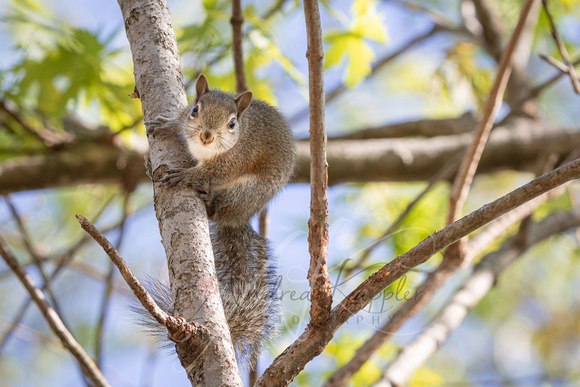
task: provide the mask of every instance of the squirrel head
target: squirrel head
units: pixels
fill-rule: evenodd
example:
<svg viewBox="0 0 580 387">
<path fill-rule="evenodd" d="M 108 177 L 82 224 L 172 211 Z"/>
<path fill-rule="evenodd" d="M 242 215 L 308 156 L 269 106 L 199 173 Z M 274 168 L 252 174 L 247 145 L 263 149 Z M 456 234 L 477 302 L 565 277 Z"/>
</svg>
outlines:
<svg viewBox="0 0 580 387">
<path fill-rule="evenodd" d="M 185 121 L 183 135 L 190 150 L 194 157 L 199 160 L 207 160 L 227 151 L 236 144 L 240 135 L 240 120 L 245 110 L 250 106 L 252 99 L 252 93 L 247 91 L 237 96 L 218 90 L 210 90 L 206 76 L 201 74 L 196 83 L 196 98 L 194 102 L 189 108 Z"/>
</svg>

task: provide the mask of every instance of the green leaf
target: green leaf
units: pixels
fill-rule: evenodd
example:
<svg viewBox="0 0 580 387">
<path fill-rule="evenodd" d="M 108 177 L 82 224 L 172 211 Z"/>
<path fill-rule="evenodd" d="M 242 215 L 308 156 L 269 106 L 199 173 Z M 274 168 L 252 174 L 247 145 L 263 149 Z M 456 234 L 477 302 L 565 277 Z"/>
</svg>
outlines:
<svg viewBox="0 0 580 387">
<path fill-rule="evenodd" d="M 371 47 L 367 44 L 366 40 L 372 40 L 384 43 L 387 41 L 387 31 L 383 24 L 382 17 L 377 12 L 375 0 L 357 0 L 353 3 L 352 10 L 354 18 L 348 30 L 346 31 L 330 31 L 323 39 L 331 45 L 325 54 L 325 68 L 327 69 L 342 62 L 345 55 L 348 59 L 348 63 L 344 75 L 344 81 L 346 85 L 350 87 L 359 84 L 371 71 L 371 63 L 375 59 L 375 55 Z"/>
<path fill-rule="evenodd" d="M 324 67 L 327 69 L 341 62 L 342 59 L 345 55 L 348 59 L 348 64 L 344 78 L 345 84 L 350 87 L 354 86 L 361 82 L 371 71 L 371 63 L 374 59 L 375 55 L 371 48 L 363 40 L 351 35 L 341 35 L 332 40 L 330 48 L 325 55 L 325 62 Z"/>
</svg>

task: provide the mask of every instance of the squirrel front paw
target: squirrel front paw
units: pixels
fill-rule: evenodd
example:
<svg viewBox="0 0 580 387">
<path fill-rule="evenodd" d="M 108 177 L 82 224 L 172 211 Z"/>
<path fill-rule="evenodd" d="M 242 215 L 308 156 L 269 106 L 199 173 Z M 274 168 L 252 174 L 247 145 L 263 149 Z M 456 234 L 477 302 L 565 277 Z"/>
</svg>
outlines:
<svg viewBox="0 0 580 387">
<path fill-rule="evenodd" d="M 209 195 L 209 181 L 201 177 L 195 168 L 178 168 L 167 171 L 160 181 L 163 186 L 172 187 L 183 184 L 191 187 L 195 190 L 200 193 L 200 197 L 205 200 L 204 198 Z"/>
<path fill-rule="evenodd" d="M 151 136 L 155 137 L 158 136 L 162 136 L 173 135 L 179 132 L 179 126 L 174 119 L 169 118 L 164 116 L 157 116 L 154 120 L 147 121 L 143 124 L 147 127 L 147 136 Z"/>
</svg>

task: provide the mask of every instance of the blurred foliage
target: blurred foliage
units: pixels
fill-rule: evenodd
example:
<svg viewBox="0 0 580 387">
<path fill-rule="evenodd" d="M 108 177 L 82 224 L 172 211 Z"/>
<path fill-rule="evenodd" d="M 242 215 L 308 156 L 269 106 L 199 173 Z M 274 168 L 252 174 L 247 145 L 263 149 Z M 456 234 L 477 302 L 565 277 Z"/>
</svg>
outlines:
<svg viewBox="0 0 580 387">
<path fill-rule="evenodd" d="M 371 71 L 371 63 L 375 60 L 375 55 L 372 49 L 366 41 L 367 39 L 376 41 L 384 44 L 387 40 L 387 32 L 380 14 L 376 8 L 377 2 L 373 0 L 354 0 L 352 7 L 352 13 L 354 17 L 351 23 L 345 31 L 330 31 L 324 35 L 324 40 L 328 43 L 329 47 L 326 51 L 324 68 L 327 69 L 339 63 L 345 56 L 348 61 L 348 65 L 345 71 L 344 79 L 346 86 L 354 86 L 361 82 Z"/>
<path fill-rule="evenodd" d="M 478 63 L 479 49 L 475 44 L 470 43 L 461 42 L 447 50 L 445 63 L 434 74 L 433 82 L 439 82 L 438 93 L 439 96 L 448 100 L 452 101 L 454 91 L 458 89 L 462 83 L 467 83 L 476 99 L 478 109 L 482 110 L 493 82 L 492 71 L 488 69 L 482 68 L 480 63 Z"/>
</svg>

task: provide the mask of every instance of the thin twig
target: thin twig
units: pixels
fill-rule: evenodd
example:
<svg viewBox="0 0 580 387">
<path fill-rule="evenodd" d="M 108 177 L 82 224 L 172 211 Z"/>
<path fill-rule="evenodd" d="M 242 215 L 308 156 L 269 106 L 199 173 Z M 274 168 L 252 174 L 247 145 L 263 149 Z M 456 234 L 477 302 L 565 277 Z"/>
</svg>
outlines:
<svg viewBox="0 0 580 387">
<path fill-rule="evenodd" d="M 565 71 L 557 67 L 560 72 L 549 79 L 539 84 L 531 89 L 527 99 L 532 99 L 538 97 L 542 91 L 556 83 L 561 77 L 568 73 L 568 67 Z M 575 66 L 580 64 L 580 57 L 571 63 Z"/>
<path fill-rule="evenodd" d="M 104 283 L 105 287 L 99 315 L 96 326 L 95 341 L 95 352 L 96 362 L 99 367 L 103 364 L 103 337 L 105 323 L 110 304 L 111 297 L 113 292 L 113 283 L 115 268 L 111 261 L 107 273 Z M 130 192 L 127 192 L 123 197 L 122 211 L 119 229 L 119 236 L 115 247 L 117 251 L 119 251 L 125 235 L 125 228 L 127 219 L 129 215 L 128 211 L 129 205 Z"/>
<path fill-rule="evenodd" d="M 543 60 L 555 67 L 563 73 L 570 74 L 570 68 L 566 65 L 552 57 L 543 54 L 539 54 L 539 57 Z M 574 67 L 572 67 L 572 73 L 575 79 L 580 76 L 580 74 L 576 71 Z M 574 63 L 570 65 L 574 66 Z"/>
<path fill-rule="evenodd" d="M 55 311 L 48 303 L 43 293 L 36 286 L 24 269 L 20 265 L 6 244 L 3 238 L 0 237 L 0 253 L 9 267 L 13 270 L 15 274 L 25 287 L 29 293 L 32 299 L 37 305 L 53 331 L 60 340 L 63 345 L 76 359 L 85 375 L 97 386 L 110 386 L 98 368 L 90 357 L 78 343 L 67 329 Z"/>
<path fill-rule="evenodd" d="M 574 90 L 576 94 L 580 94 L 580 84 L 573 65 L 571 61 L 570 57 L 564 44 L 559 34 L 554 21 L 551 13 L 548 8 L 547 0 L 542 0 L 543 7 L 546 13 L 549 22 L 551 27 L 551 33 L 563 59 L 567 67 Z"/>
<path fill-rule="evenodd" d="M 243 35 L 242 28 L 243 20 L 241 4 L 240 0 L 232 0 L 232 16 L 230 20 L 232 27 L 232 45 L 236 83 L 236 88 L 238 93 L 246 91 L 247 87 L 244 69 L 244 64 L 242 46 Z"/>
<path fill-rule="evenodd" d="M 222 60 L 226 57 L 230 50 L 230 45 L 226 44 L 218 54 L 211 60 L 207 64 L 206 68 L 211 68 Z M 279 0 L 260 18 L 265 21 L 269 19 L 282 9 L 283 5 L 288 0 Z M 188 91 L 194 85 L 197 78 L 194 77 L 185 84 L 185 89 Z M 250 24 L 250 26 L 244 35 L 246 35 L 256 27 Z"/>
<path fill-rule="evenodd" d="M 328 273 L 327 264 L 328 233 L 327 208 L 328 168 L 326 158 L 327 135 L 325 125 L 325 100 L 324 91 L 322 34 L 318 4 L 318 0 L 305 0 L 304 7 L 307 36 L 307 51 L 306 56 L 308 60 L 309 80 L 310 137 L 311 173 L 310 179 L 311 189 L 310 214 L 308 240 L 310 256 L 310 265 L 308 273 L 311 295 L 310 324 L 318 326 L 328 323 L 332 301 L 332 295 Z"/>
<path fill-rule="evenodd" d="M 202 337 L 208 333 L 207 329 L 196 322 L 187 322 L 182 318 L 176 318 L 166 313 L 161 309 L 134 275 L 123 259 L 119 256 L 117 251 L 101 232 L 96 229 L 88 220 L 81 215 L 75 215 L 83 229 L 101 246 L 112 261 L 118 268 L 122 276 L 132 291 L 146 310 L 154 317 L 156 321 L 167 328 L 171 334 L 176 340 L 182 339 L 174 334 L 179 333 L 186 337 L 199 333 Z"/>
</svg>

